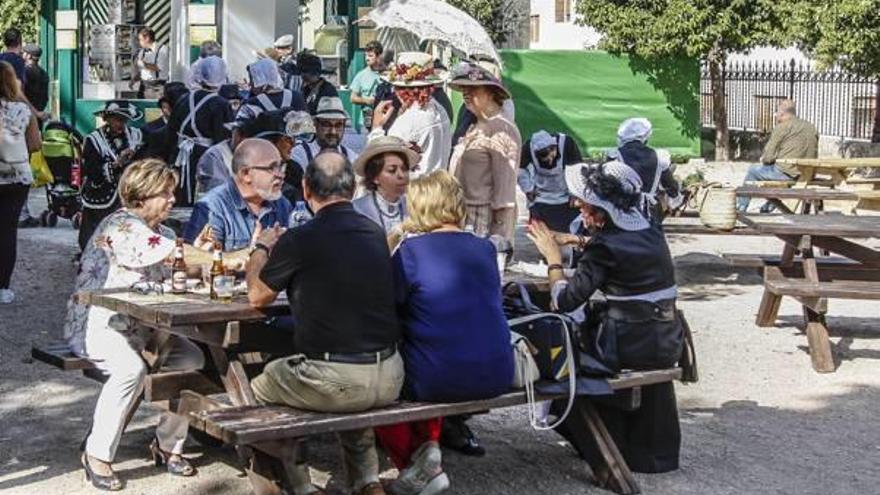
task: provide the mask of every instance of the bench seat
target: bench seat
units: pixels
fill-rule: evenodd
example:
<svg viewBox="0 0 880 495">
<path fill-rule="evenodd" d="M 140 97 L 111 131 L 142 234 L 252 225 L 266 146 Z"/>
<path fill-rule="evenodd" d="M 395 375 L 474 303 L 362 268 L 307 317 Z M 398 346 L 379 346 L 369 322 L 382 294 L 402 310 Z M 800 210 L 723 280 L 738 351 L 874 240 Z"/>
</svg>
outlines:
<svg viewBox="0 0 880 495">
<path fill-rule="evenodd" d="M 247 406 L 218 409 L 191 413 L 190 422 L 200 429 L 227 442 L 235 444 L 248 444 L 303 437 L 311 435 L 387 425 L 453 415 L 472 413 L 525 404 L 527 401 L 525 391 L 516 391 L 491 399 L 449 404 L 441 403 L 399 402 L 386 407 L 362 412 L 345 414 L 309 412 L 278 405 Z M 610 385 L 615 391 L 671 381 L 681 378 L 681 368 L 627 373 L 609 380 Z M 539 401 L 558 397 L 554 397 L 539 397 Z"/>
<path fill-rule="evenodd" d="M 729 264 L 736 267 L 755 268 L 762 268 L 765 266 L 779 266 L 781 262 L 781 255 L 776 255 L 754 254 L 732 253 L 725 253 L 721 256 Z M 859 264 L 844 257 L 816 257 L 817 265 L 822 266 L 826 265 L 835 267 L 840 266 L 856 266 Z"/>
<path fill-rule="evenodd" d="M 715 229 L 706 226 L 697 217 L 666 217 L 663 222 L 662 227 L 665 234 L 700 235 L 761 235 L 759 232 L 752 228 L 746 226 L 738 225 L 732 230 L 728 231 Z"/>
<path fill-rule="evenodd" d="M 34 359 L 51 365 L 66 371 L 71 370 L 85 370 L 95 368 L 94 363 L 88 359 L 77 356 L 71 352 L 66 342 L 62 341 L 55 341 L 42 346 L 32 346 L 31 355 Z"/>
<path fill-rule="evenodd" d="M 831 298 L 865 300 L 880 300 L 880 282 L 874 281 L 842 280 L 812 282 L 808 280 L 786 278 L 772 279 L 765 280 L 765 287 L 771 294 L 807 298 Z"/>
</svg>

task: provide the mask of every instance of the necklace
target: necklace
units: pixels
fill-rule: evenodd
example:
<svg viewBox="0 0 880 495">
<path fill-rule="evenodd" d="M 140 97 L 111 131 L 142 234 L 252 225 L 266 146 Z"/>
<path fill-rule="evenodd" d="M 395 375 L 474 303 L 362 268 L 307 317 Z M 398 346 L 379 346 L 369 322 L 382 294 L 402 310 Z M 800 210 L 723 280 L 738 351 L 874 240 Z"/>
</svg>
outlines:
<svg viewBox="0 0 880 495">
<path fill-rule="evenodd" d="M 391 227 L 403 221 L 403 212 L 399 205 L 399 201 L 396 203 L 390 203 L 382 198 L 380 201 L 388 207 L 388 213 L 380 206 L 377 192 L 373 191 L 372 196 L 374 205 L 379 214 L 379 219 L 383 228 L 387 233 L 388 228 L 386 225 L 385 218 L 392 220 L 396 219 L 398 221 L 393 221 Z"/>
</svg>

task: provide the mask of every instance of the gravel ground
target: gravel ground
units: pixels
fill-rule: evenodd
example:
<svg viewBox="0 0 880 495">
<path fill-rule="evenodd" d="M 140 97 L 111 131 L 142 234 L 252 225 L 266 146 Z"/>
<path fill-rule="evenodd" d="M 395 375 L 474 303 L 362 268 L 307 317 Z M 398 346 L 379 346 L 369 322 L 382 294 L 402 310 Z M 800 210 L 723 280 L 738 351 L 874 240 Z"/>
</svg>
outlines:
<svg viewBox="0 0 880 495">
<path fill-rule="evenodd" d="M 720 258 L 721 252 L 781 252 L 781 245 L 773 239 L 750 237 L 676 236 L 670 240 L 682 289 L 681 304 L 694 330 L 701 374 L 700 384 L 677 386 L 683 435 L 681 470 L 663 475 L 636 475 L 644 494 L 737 494 L 748 493 L 809 494 L 879 493 L 880 423 L 877 412 L 880 401 L 880 331 L 877 327 L 880 305 L 853 301 L 832 301 L 828 320 L 839 365 L 837 373 L 821 375 L 812 372 L 798 306 L 788 300 L 783 303 L 777 328 L 757 328 L 753 323 L 761 293 L 761 279 L 751 271 L 729 269 Z M 57 229 L 27 229 L 20 232 L 19 259 L 12 285 L 19 297 L 14 304 L 0 307 L 0 475 L 0 494 L 75 494 L 95 492 L 83 480 L 76 447 L 88 427 L 100 385 L 73 372 L 65 373 L 29 358 L 30 346 L 60 338 L 65 305 L 74 277 L 75 231 L 63 220 Z M 554 433 L 530 431 L 524 408 L 511 408 L 475 418 L 472 424 L 490 453 L 479 460 L 450 453 L 443 458 L 456 494 L 573 494 L 604 493 L 590 484 L 589 470 Z M 208 448 L 191 441 L 189 451 L 201 473 L 193 479 L 173 479 L 148 463 L 146 448 L 156 421 L 156 410 L 144 406 L 121 440 L 116 468 L 128 484 L 126 494 L 249 494 L 249 484 L 235 465 L 235 457 L 229 449 Z M 316 479 L 342 494 L 329 472 L 340 473 L 336 444 L 331 436 L 314 440 Z M 32 211 L 40 212 L 40 194 L 32 197 Z"/>
</svg>

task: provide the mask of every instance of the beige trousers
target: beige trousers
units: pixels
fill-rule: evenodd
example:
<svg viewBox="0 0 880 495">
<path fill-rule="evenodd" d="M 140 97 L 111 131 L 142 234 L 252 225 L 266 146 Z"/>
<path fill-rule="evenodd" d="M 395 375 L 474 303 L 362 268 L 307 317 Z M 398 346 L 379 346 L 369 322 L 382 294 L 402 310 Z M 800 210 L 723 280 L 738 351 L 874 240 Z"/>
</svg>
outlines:
<svg viewBox="0 0 880 495">
<path fill-rule="evenodd" d="M 369 364 L 349 364 L 310 360 L 301 355 L 296 355 L 269 363 L 262 374 L 256 377 L 251 384 L 258 402 L 284 404 L 295 408 L 324 412 L 358 412 L 390 404 L 398 398 L 404 379 L 403 361 L 398 353 L 387 359 Z M 372 482 L 378 482 L 379 465 L 373 429 L 362 429 L 338 433 L 338 437 L 343 450 L 343 458 L 348 488 L 355 491 Z M 298 458 L 295 466 L 285 466 L 296 495 L 304 495 L 314 492 L 305 458 Z"/>
</svg>

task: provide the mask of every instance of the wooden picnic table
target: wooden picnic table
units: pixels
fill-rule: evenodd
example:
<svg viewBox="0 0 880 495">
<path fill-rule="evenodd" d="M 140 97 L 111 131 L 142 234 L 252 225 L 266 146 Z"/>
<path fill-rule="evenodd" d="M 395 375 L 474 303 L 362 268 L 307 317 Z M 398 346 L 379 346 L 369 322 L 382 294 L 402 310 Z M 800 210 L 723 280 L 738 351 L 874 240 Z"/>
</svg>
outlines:
<svg viewBox="0 0 880 495">
<path fill-rule="evenodd" d="M 852 192 L 833 189 L 801 188 L 766 188 L 750 186 L 743 186 L 736 189 L 736 195 L 752 198 L 760 198 L 765 199 L 773 204 L 784 214 L 799 214 L 821 213 L 824 209 L 824 201 L 859 201 L 859 196 Z M 786 204 L 786 200 L 794 200 L 800 207 L 793 209 Z"/>
<path fill-rule="evenodd" d="M 827 158 L 805 159 L 780 159 L 776 163 L 796 166 L 800 173 L 794 188 L 805 188 L 813 183 L 817 174 L 829 175 L 834 187 L 838 187 L 846 185 L 848 178 L 848 172 L 861 168 L 880 168 L 880 157 L 876 158 Z"/>
<path fill-rule="evenodd" d="M 154 330 L 147 348 L 152 355 L 144 398 L 158 406 L 188 417 L 192 427 L 221 440 L 236 440 L 236 449 L 254 490 L 257 494 L 280 494 L 285 482 L 283 463 L 295 457 L 297 438 L 287 438 L 281 434 L 302 435 L 310 432 L 308 424 L 305 430 L 273 430 L 275 440 L 257 441 L 240 433 L 222 420 L 208 420 L 206 414 L 227 408 L 246 414 L 264 414 L 257 410 L 271 407 L 258 404 L 249 380 L 261 371 L 268 359 L 294 354 L 292 334 L 266 324 L 267 318 L 289 314 L 288 302 L 283 296 L 266 308 L 256 309 L 249 305 L 246 296 L 238 295 L 226 303 L 211 300 L 206 294 L 141 294 L 127 290 L 109 289 L 78 293 L 80 303 L 108 308 L 133 319 L 139 324 Z M 590 401 L 579 397 L 573 412 L 584 419 L 603 455 L 602 468 L 612 474 L 600 482 L 620 493 L 632 494 L 640 492 L 637 483 Z M 503 407 L 527 401 L 523 391 L 488 401 L 450 405 L 435 405 L 443 413 L 433 416 L 429 405 L 401 402 L 396 405 L 402 418 L 442 416 L 447 412 L 454 414 L 481 412 L 492 407 Z M 159 371 L 174 339 L 183 337 L 192 340 L 207 349 L 206 366 L 197 372 L 163 374 Z M 669 381 L 681 375 L 679 369 L 635 373 L 610 379 L 609 386 L 615 390 Z M 369 411 L 352 417 L 352 421 L 382 424 L 382 417 L 394 419 L 394 410 L 377 411 L 375 418 Z M 287 424 L 296 411 L 285 412 L 276 406 L 273 414 L 281 416 L 280 423 Z M 518 274 L 508 279 L 540 287 L 534 278 Z M 304 414 L 297 424 L 309 421 L 317 413 Z M 334 414 L 331 419 L 344 428 L 344 418 Z M 332 416 L 314 419 L 325 424 Z M 216 393 L 226 391 L 220 399 Z"/>
<path fill-rule="evenodd" d="M 860 217 L 832 214 L 820 215 L 742 216 L 741 220 L 761 232 L 776 236 L 785 243 L 779 264 L 766 264 L 763 269 L 765 290 L 756 318 L 756 325 L 763 327 L 774 326 L 782 296 L 790 296 L 801 302 L 805 319 L 810 354 L 814 369 L 819 372 L 833 372 L 835 367 L 825 320 L 828 299 L 838 298 L 847 299 L 880 300 L 880 250 L 852 241 L 858 239 L 880 238 L 880 217 Z M 847 258 L 852 263 L 818 264 L 814 255 L 814 247 Z"/>
</svg>

